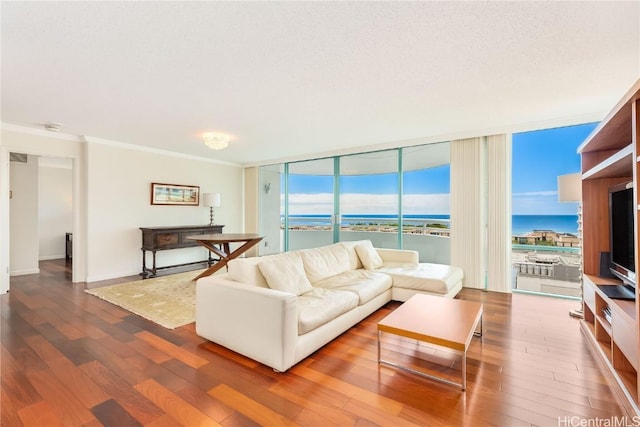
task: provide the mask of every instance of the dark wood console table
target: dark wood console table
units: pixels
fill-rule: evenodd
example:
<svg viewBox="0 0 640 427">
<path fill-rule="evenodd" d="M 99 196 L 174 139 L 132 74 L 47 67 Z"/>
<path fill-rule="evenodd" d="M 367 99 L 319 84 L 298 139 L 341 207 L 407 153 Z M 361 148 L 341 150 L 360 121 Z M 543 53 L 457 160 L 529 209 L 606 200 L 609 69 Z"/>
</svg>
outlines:
<svg viewBox="0 0 640 427">
<path fill-rule="evenodd" d="M 156 267 L 156 252 L 164 250 L 176 249 L 199 246 L 197 242 L 186 238 L 188 236 L 221 233 L 224 225 L 197 225 L 195 226 L 172 226 L 150 227 L 140 227 L 142 234 L 142 272 L 139 274 L 145 278 L 156 276 L 158 270 L 179 267 L 189 265 L 206 263 L 210 267 L 214 260 L 209 251 L 208 259 L 200 261 Z M 146 263 L 146 251 L 151 251 L 153 256 L 153 264 L 151 268 L 147 268 Z"/>
</svg>

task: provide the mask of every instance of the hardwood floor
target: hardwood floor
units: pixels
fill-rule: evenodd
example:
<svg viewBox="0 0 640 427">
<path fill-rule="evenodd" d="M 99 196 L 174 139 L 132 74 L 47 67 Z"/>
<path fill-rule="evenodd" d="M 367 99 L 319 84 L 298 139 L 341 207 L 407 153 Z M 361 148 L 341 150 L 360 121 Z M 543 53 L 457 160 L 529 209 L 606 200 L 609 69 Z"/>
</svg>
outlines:
<svg viewBox="0 0 640 427">
<path fill-rule="evenodd" d="M 12 277 L 10 294 L 1 296 L 1 426 L 171 426 L 222 425 L 226 426 L 281 425 L 323 426 L 396 426 L 573 425 L 569 421 L 626 416 L 579 332 L 579 323 L 567 313 L 578 304 L 574 301 L 518 294 L 510 295 L 463 289 L 459 297 L 484 303 L 484 338 L 473 338 L 468 360 L 468 391 L 464 391 L 377 363 L 376 323 L 399 304 L 393 301 L 285 373 L 280 373 L 195 336 L 193 324 L 170 331 L 84 292 L 85 284 L 72 284 L 64 260 L 41 262 L 41 274 Z M 460 375 L 460 365 L 453 355 L 390 336 L 383 347 L 399 349 L 389 356 L 455 377 Z M 436 360 L 449 366 L 428 364 L 424 360 Z M 125 282 L 135 278 L 128 277 L 109 282 Z"/>
</svg>

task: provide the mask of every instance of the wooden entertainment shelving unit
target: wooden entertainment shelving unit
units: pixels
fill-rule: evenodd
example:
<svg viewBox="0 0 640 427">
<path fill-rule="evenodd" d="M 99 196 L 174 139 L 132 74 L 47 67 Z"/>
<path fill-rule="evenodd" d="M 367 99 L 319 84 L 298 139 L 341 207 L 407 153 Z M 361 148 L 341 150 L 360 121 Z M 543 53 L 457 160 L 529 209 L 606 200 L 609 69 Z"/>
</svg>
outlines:
<svg viewBox="0 0 640 427">
<path fill-rule="evenodd" d="M 610 251 L 609 220 L 609 189 L 618 183 L 633 182 L 634 187 L 635 225 L 635 265 L 640 266 L 638 253 L 640 214 L 638 200 L 640 169 L 640 80 L 638 80 L 622 99 L 579 148 L 582 157 L 583 227 L 583 301 L 584 319 L 581 324 L 583 331 L 614 382 L 629 412 L 633 414 L 640 414 L 639 403 L 639 372 L 640 334 L 638 289 L 636 289 L 636 301 L 610 299 L 597 286 L 620 284 L 617 279 L 600 277 L 600 253 Z M 607 307 L 611 314 L 605 315 Z"/>
</svg>

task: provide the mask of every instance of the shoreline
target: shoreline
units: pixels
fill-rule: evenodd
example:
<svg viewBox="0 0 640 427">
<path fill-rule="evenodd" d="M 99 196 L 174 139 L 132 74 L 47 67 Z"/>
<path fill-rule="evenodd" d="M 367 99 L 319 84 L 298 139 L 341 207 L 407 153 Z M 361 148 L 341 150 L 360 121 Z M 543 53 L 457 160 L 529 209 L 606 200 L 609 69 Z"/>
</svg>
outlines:
<svg viewBox="0 0 640 427">
<path fill-rule="evenodd" d="M 577 248 L 581 247 L 581 240 L 576 233 L 560 232 L 548 229 L 542 230 L 533 230 L 523 233 L 516 234 L 512 232 L 511 241 L 512 245 L 534 246 L 538 247 Z M 423 225 L 403 225 L 402 233 L 412 235 L 422 235 L 436 237 L 450 238 L 451 230 L 448 226 L 437 224 L 427 224 Z M 372 233 L 398 233 L 398 225 L 381 223 L 375 224 L 367 223 L 369 224 L 352 224 L 339 226 L 340 231 Z M 290 231 L 318 232 L 323 231 L 330 232 L 334 229 L 330 224 L 322 225 L 315 225 L 301 224 L 288 226 Z M 281 224 L 281 230 L 285 229 Z"/>
<path fill-rule="evenodd" d="M 579 231 L 578 214 L 566 214 L 562 215 L 512 215 L 512 230 L 511 234 L 513 238 L 521 238 L 536 232 L 547 232 L 577 236 Z M 342 219 L 341 229 L 363 231 L 379 231 L 396 232 L 398 227 L 398 217 L 393 215 L 353 215 L 343 214 Z M 429 229 L 450 230 L 450 216 L 443 214 L 428 214 L 423 215 L 403 215 L 403 229 L 405 233 L 410 232 L 416 234 L 418 230 Z M 289 215 L 289 229 L 306 229 L 311 230 L 332 229 L 330 215 L 301 214 L 301 215 Z M 281 228 L 285 219 L 281 216 Z"/>
</svg>

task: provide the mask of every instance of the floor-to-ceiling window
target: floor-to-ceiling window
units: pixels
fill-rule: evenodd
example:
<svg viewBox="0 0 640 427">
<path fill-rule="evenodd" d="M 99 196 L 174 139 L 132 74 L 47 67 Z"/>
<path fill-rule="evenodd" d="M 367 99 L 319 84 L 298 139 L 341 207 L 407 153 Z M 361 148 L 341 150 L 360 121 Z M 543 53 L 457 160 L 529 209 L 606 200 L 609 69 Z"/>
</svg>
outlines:
<svg viewBox="0 0 640 427">
<path fill-rule="evenodd" d="M 580 172 L 580 158 L 576 151 L 578 147 L 594 128 L 596 124 L 579 125 L 514 134 L 512 144 L 512 180 L 513 285 L 514 290 L 576 297 L 580 297 L 580 268 L 579 201 L 567 202 L 558 200 L 558 176 Z"/>
<path fill-rule="evenodd" d="M 436 263 L 448 264 L 450 260 L 450 234 L 451 230 L 450 217 L 450 143 L 439 143 L 402 148 L 402 184 L 403 248 L 418 251 L 421 259 Z"/>
<path fill-rule="evenodd" d="M 261 167 L 261 198 L 270 198 L 271 202 L 259 204 L 274 209 L 276 197 L 279 204 L 278 225 L 282 235 L 279 251 L 316 247 L 339 241 L 370 239 L 376 247 L 413 249 L 419 252 L 421 261 L 428 262 L 448 263 L 450 258 L 449 183 L 449 143 L 445 142 L 327 158 Z M 272 189 L 276 178 L 273 173 L 279 174 L 278 195 L 265 191 L 268 180 Z M 272 221 L 274 215 L 261 214 L 260 228 L 264 234 L 268 227 L 265 221 Z M 267 253 L 273 253 L 276 249 L 272 246 Z"/>
<path fill-rule="evenodd" d="M 330 158 L 288 163 L 288 172 L 284 178 L 286 182 L 286 210 L 288 242 L 287 250 L 292 250 L 316 247 L 330 244 L 334 242 L 333 226 L 335 221 L 334 188 L 334 158 Z"/>
<path fill-rule="evenodd" d="M 365 239 L 371 240 L 375 247 L 386 248 L 398 248 L 400 244 L 398 239 L 400 218 L 399 183 L 398 149 L 375 152 L 341 157 L 339 182 L 340 194 L 339 200 L 340 206 L 340 241 L 349 241 Z"/>
</svg>

